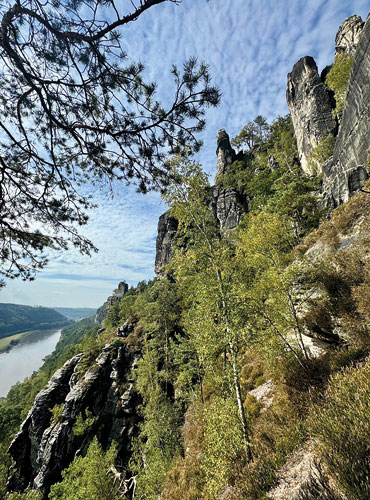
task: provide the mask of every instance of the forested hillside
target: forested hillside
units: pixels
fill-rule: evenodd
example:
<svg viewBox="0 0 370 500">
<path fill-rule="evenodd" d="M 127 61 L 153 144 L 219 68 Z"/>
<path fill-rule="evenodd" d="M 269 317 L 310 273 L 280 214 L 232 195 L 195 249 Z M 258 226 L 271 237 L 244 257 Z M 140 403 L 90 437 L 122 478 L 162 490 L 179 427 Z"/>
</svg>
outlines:
<svg viewBox="0 0 370 500">
<path fill-rule="evenodd" d="M 162 194 L 170 210 L 160 218 L 157 245 L 157 278 L 130 288 L 123 281 L 105 305 L 100 326 L 91 317 L 64 330 L 56 349 L 38 373 L 12 389 L 0 405 L 0 488 L 9 500 L 34 499 L 223 500 L 370 500 L 370 445 L 370 285 L 370 166 L 368 153 L 370 86 L 364 79 L 370 68 L 370 24 L 353 15 L 343 23 L 338 34 L 363 32 L 361 36 L 340 38 L 350 45 L 337 45 L 336 61 L 320 76 L 313 58 L 301 58 L 288 76 L 288 98 L 291 114 L 268 122 L 262 115 L 247 123 L 232 140 L 223 129 L 217 137 L 217 173 L 214 186 L 186 148 L 168 158 L 166 166 L 171 179 Z M 349 132 L 358 123 L 358 135 Z"/>
<path fill-rule="evenodd" d="M 0 338 L 6 337 L 17 333 L 35 329 L 42 330 L 66 326 L 69 322 L 67 318 L 53 309 L 39 306 L 37 307 L 26 306 L 17 304 L 8 304 L 2 303 L 0 306 Z"/>
<path fill-rule="evenodd" d="M 81 319 L 86 318 L 93 316 L 96 312 L 96 308 L 77 308 L 57 307 L 52 308 L 67 318 L 72 320 L 77 321 Z"/>
</svg>

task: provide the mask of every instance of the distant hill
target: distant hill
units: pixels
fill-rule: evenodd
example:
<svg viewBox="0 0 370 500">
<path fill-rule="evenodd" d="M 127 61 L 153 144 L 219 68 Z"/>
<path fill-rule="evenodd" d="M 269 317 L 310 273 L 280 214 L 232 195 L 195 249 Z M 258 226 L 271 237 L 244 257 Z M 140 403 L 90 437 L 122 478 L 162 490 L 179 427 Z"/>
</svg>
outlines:
<svg viewBox="0 0 370 500">
<path fill-rule="evenodd" d="M 67 318 L 77 321 L 81 319 L 90 317 L 95 315 L 97 310 L 96 308 L 76 308 L 58 307 L 52 308 Z"/>
<path fill-rule="evenodd" d="M 30 330 L 44 330 L 66 326 L 72 322 L 59 312 L 55 311 L 54 309 L 42 307 L 34 307 L 23 305 L 4 303 L 0 303 L 0 338 L 2 338 L 18 333 Z"/>
</svg>

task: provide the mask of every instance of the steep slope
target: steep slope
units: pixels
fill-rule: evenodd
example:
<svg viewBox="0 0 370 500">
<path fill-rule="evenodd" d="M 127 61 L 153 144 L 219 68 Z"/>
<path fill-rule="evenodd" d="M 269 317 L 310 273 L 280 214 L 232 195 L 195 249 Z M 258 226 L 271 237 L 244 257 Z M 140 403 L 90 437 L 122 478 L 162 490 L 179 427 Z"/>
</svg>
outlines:
<svg viewBox="0 0 370 500">
<path fill-rule="evenodd" d="M 123 346 L 106 345 L 91 366 L 84 374 L 81 370 L 82 354 L 77 355 L 65 363 L 63 367 L 56 372 L 44 390 L 37 395 L 35 402 L 15 439 L 11 444 L 9 450 L 15 461 L 9 481 L 9 490 L 21 491 L 30 486 L 43 492 L 46 498 L 51 485 L 61 479 L 61 471 L 70 464 L 76 454 L 85 454 L 94 434 L 105 447 L 115 441 L 119 447 L 119 465 L 123 468 L 127 466 L 131 441 L 137 426 L 138 418 L 136 409 L 139 403 L 137 394 L 130 379 L 130 375 L 135 363 L 136 356 Z M 86 423 L 83 430 L 76 430 L 76 424 L 79 417 Z M 59 418 L 53 418 L 52 409 L 61 404 Z"/>
<path fill-rule="evenodd" d="M 200 208 L 210 224 L 201 226 L 207 242 L 188 224 L 189 249 L 181 247 L 176 269 L 178 282 L 166 280 L 165 268 L 175 248 L 178 222 L 168 211 L 160 217 L 158 229 L 156 271 L 161 280 L 133 291 L 123 281 L 97 315 L 104 323 L 95 335 L 88 335 L 77 353 L 58 370 L 38 396 L 9 449 L 13 462 L 7 490 L 23 491 L 27 486 L 41 491 L 44 498 L 75 458 L 84 456 L 95 435 L 105 450 L 114 440 L 118 445 L 117 470 L 120 481 L 130 477 L 137 481 L 140 496 L 167 500 L 230 499 L 258 500 L 267 497 L 312 500 L 325 491 L 312 488 L 308 470 L 314 459 L 328 468 L 322 481 L 333 499 L 346 497 L 331 488 L 327 473 L 354 498 L 345 474 L 336 475 L 336 466 L 352 473 L 342 434 L 335 430 L 342 440 L 335 452 L 344 461 L 332 464 L 324 450 L 335 438 L 322 432 L 325 422 L 320 422 L 320 409 L 328 407 L 327 392 L 340 369 L 353 363 L 360 372 L 369 351 L 369 194 L 358 192 L 366 183 L 365 153 L 369 143 L 369 19 L 365 25 L 357 18 L 344 21 L 336 38 L 337 51 L 355 54 L 342 118 L 333 117 L 335 102 L 312 58 L 306 57 L 296 64 L 288 80 L 288 98 L 297 138 L 301 167 L 306 171 L 310 157 L 327 134 L 335 136 L 334 155 L 322 167 L 324 200 L 334 208 L 332 215 L 302 241 L 299 217 L 316 208 L 315 185 L 303 190 L 298 205 L 295 189 L 301 188 L 302 173 L 288 177 L 299 168 L 293 153 L 285 172 L 271 155 L 268 140 L 248 156 L 261 154 L 265 165 L 258 169 L 252 161 L 247 164 L 252 181 L 261 184 L 265 202 L 252 209 L 252 194 L 223 182 L 238 162 L 242 169 L 244 156 L 235 154 L 225 130 L 218 135 L 216 186 L 206 188 L 206 204 Z M 362 414 L 354 429 L 345 411 L 337 412 L 335 396 L 330 401 L 337 422 L 353 436 L 358 428 L 366 435 L 368 425 Z M 352 481 L 367 494 L 361 474 L 368 471 L 360 459 L 360 473 Z M 307 339 L 321 342 L 321 350 L 311 349 Z M 359 439 L 358 458 L 368 443 L 365 439 Z M 241 444 L 244 438 L 252 451 L 250 455 Z M 240 427 L 243 414 L 249 435 Z M 312 433 L 320 446 L 310 439 Z"/>
</svg>

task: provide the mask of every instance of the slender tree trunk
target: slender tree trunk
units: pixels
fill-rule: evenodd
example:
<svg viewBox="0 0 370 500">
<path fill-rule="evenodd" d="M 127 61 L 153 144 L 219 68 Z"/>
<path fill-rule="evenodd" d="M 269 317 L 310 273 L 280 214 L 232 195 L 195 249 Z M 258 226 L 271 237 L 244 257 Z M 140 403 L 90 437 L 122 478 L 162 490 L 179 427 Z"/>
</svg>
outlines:
<svg viewBox="0 0 370 500">
<path fill-rule="evenodd" d="M 240 383 L 240 376 L 238 367 L 237 362 L 237 355 L 234 348 L 232 341 L 229 341 L 229 346 L 232 364 L 233 375 L 234 383 L 234 387 L 237 403 L 240 421 L 241 421 L 245 452 L 246 460 L 248 464 L 252 459 L 252 454 L 250 442 L 249 437 L 249 431 L 244 409 L 241 392 Z"/>
</svg>

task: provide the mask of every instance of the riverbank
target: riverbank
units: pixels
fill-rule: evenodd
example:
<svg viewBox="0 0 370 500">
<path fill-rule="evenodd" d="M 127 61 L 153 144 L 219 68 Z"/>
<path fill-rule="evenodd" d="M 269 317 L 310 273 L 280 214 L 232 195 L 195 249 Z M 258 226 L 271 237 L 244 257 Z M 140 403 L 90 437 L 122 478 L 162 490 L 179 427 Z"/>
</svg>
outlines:
<svg viewBox="0 0 370 500">
<path fill-rule="evenodd" d="M 46 356 L 50 355 L 53 351 L 61 335 L 61 328 L 56 329 L 23 332 L 26 333 L 14 347 L 8 352 L 3 352 L 0 356 L 0 396 L 6 396 L 10 388 L 18 382 L 22 382 L 25 378 L 30 376 L 41 367 Z"/>
<path fill-rule="evenodd" d="M 57 330 L 61 328 L 54 328 L 47 330 L 35 330 L 27 331 L 19 333 L 0 339 L 0 354 L 10 352 L 15 346 L 24 344 L 37 342 L 49 336 Z"/>
</svg>

